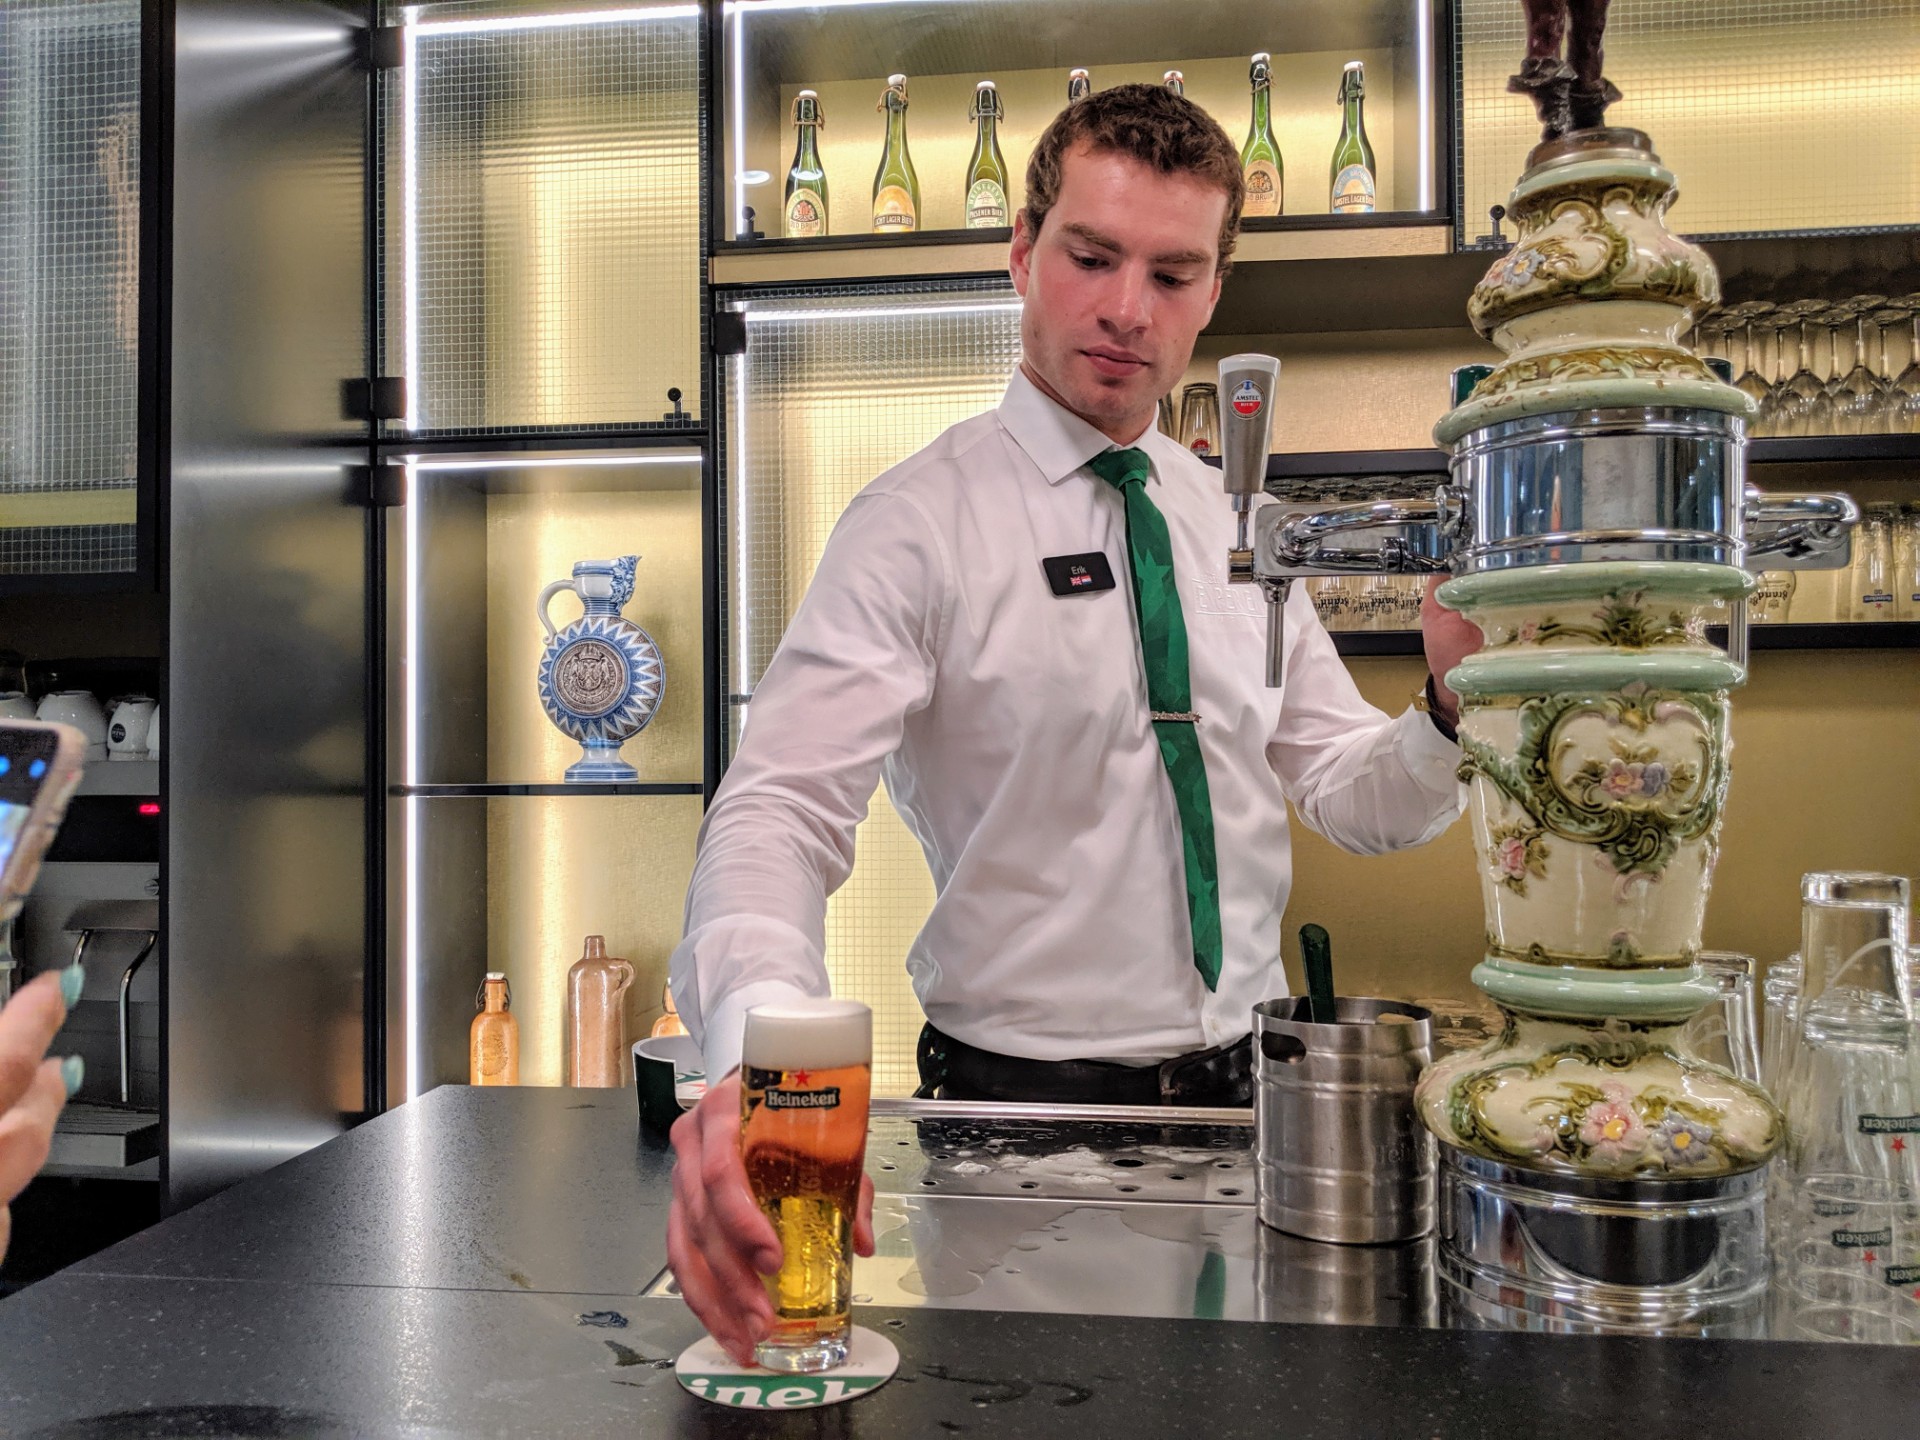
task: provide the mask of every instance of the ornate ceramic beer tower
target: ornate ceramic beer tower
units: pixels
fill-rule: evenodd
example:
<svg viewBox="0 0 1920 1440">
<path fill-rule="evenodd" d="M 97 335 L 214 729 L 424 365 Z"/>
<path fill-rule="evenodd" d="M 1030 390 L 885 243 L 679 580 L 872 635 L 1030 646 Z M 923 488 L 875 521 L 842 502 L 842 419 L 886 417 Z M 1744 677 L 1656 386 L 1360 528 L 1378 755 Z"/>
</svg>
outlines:
<svg viewBox="0 0 1920 1440">
<path fill-rule="evenodd" d="M 1473 980 L 1502 1010 L 1503 1030 L 1482 1048 L 1443 1057 L 1422 1076 L 1415 1104 L 1442 1146 L 1442 1267 L 1468 1304 L 1528 1312 L 1545 1324 L 1712 1329 L 1765 1287 L 1761 1168 L 1784 1137 L 1780 1111 L 1758 1087 L 1686 1052 L 1679 1028 L 1715 995 L 1696 965 L 1728 785 L 1730 693 L 1745 681 L 1744 600 L 1755 584 L 1750 568 L 1842 564 L 1855 508 L 1842 496 L 1761 496 L 1745 486 L 1746 427 L 1756 407 L 1680 342 L 1720 295 L 1713 262 L 1664 223 L 1677 187 L 1644 133 L 1603 124 L 1614 90 L 1599 73 L 1604 0 L 1579 2 L 1565 62 L 1566 0 L 1529 0 L 1530 56 L 1511 87 L 1534 96 L 1546 128 L 1507 207 L 1519 236 L 1472 293 L 1469 318 L 1506 355 L 1435 427 L 1452 474 L 1435 495 L 1314 513 L 1272 504 L 1256 513 L 1254 544 L 1235 560 L 1278 599 L 1298 576 L 1373 570 L 1452 571 L 1438 598 L 1481 626 L 1486 646 L 1446 677 L 1461 701 L 1460 739 L 1488 937 Z M 1728 625 L 1728 649 L 1708 636 Z"/>
</svg>

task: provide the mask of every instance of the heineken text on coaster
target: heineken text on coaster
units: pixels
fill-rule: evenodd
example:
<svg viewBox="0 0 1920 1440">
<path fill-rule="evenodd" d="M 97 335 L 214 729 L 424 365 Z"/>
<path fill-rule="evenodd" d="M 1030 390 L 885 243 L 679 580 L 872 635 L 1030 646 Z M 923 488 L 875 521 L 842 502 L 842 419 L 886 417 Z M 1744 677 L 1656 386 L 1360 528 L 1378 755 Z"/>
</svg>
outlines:
<svg viewBox="0 0 1920 1440">
<path fill-rule="evenodd" d="M 716 1404 L 748 1410 L 796 1410 L 826 1406 L 857 1398 L 878 1388 L 894 1375 L 900 1358 L 892 1342 L 867 1327 L 852 1326 L 848 1359 L 831 1370 L 804 1375 L 736 1364 L 712 1337 L 703 1337 L 680 1355 L 674 1371 L 681 1386 L 693 1395 Z"/>
</svg>

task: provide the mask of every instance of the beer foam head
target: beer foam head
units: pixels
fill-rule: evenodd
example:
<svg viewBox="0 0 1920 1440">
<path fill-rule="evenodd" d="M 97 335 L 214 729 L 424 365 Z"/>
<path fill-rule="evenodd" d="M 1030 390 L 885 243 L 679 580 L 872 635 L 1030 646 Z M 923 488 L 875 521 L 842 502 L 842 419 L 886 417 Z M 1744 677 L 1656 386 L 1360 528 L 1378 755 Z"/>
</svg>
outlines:
<svg viewBox="0 0 1920 1440">
<path fill-rule="evenodd" d="M 867 1063 L 871 1060 L 872 1013 L 867 1005 L 849 999 L 801 998 L 752 1007 L 747 1011 L 741 1059 L 746 1066 L 762 1069 L 830 1068 Z"/>
</svg>

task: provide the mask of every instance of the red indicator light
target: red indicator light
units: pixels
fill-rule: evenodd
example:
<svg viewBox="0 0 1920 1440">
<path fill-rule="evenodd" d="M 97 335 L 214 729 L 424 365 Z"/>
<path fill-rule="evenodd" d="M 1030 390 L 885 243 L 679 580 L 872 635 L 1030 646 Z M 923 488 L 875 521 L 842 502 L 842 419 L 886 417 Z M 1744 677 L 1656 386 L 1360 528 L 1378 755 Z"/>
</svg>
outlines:
<svg viewBox="0 0 1920 1440">
<path fill-rule="evenodd" d="M 161 812 L 161 806 L 156 802 L 144 802 L 138 805 L 138 813 L 143 816 L 158 816 Z"/>
</svg>

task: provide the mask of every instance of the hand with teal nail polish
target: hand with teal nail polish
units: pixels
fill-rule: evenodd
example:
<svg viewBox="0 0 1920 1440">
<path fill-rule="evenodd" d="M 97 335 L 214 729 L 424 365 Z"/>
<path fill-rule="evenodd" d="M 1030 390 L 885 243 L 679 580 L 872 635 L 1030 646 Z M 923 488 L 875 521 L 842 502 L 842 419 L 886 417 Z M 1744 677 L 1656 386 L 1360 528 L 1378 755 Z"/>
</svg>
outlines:
<svg viewBox="0 0 1920 1440">
<path fill-rule="evenodd" d="M 21 989 L 0 1011 L 0 1258 L 4 1257 L 10 1233 L 10 1214 L 6 1208 L 45 1163 L 57 1118 L 69 1096 L 77 1090 L 85 1072 L 79 1056 L 50 1060 L 46 1052 L 66 1018 L 70 994 L 77 994 L 75 966 L 65 972 L 43 974 Z"/>
</svg>

